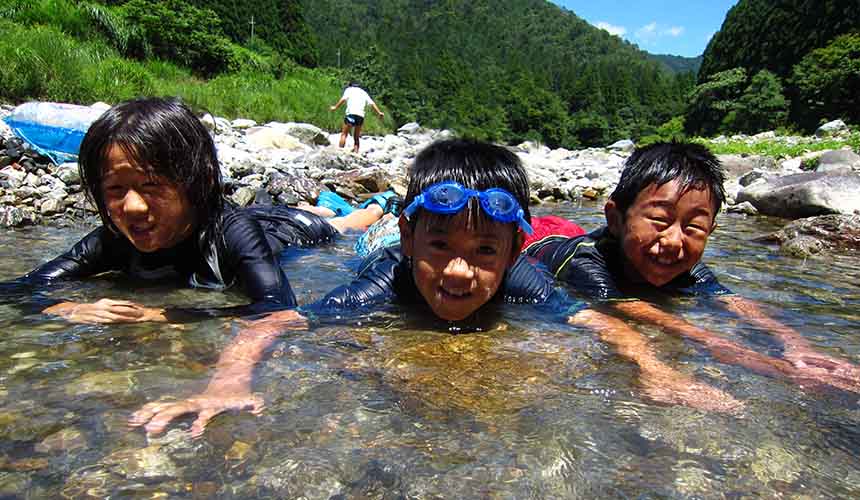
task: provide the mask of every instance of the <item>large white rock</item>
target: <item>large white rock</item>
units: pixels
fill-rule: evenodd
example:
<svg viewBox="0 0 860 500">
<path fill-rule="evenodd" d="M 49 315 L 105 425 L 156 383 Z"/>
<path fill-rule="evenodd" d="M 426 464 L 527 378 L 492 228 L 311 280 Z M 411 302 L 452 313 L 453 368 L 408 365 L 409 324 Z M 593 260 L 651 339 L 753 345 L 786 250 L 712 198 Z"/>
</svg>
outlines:
<svg viewBox="0 0 860 500">
<path fill-rule="evenodd" d="M 815 132 L 816 137 L 826 137 L 838 134 L 847 131 L 848 129 L 847 125 L 841 120 L 835 120 L 824 124 L 819 127 Z"/>
<path fill-rule="evenodd" d="M 741 189 L 736 200 L 738 204 L 748 200 L 761 214 L 794 219 L 834 213 L 851 214 L 860 211 L 860 175 L 852 172 L 837 171 L 833 172 L 812 172 L 767 179 L 763 182 L 755 182 Z"/>
</svg>

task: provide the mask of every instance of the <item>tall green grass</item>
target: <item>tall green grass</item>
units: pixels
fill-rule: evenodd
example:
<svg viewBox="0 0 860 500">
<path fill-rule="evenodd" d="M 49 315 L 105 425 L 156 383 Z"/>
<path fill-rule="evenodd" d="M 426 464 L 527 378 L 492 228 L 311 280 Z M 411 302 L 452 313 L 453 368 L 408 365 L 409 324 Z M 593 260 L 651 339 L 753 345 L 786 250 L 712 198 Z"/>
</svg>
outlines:
<svg viewBox="0 0 860 500">
<path fill-rule="evenodd" d="M 178 96 L 195 109 L 231 119 L 240 117 L 253 119 L 259 122 L 278 121 L 309 122 L 331 131 L 339 130 L 343 115 L 343 107 L 335 113 L 329 112 L 329 106 L 335 103 L 341 94 L 341 81 L 334 74 L 323 71 L 294 67 L 280 79 L 268 73 L 247 71 L 222 75 L 210 80 L 201 80 L 186 69 L 158 60 L 137 61 L 124 58 L 104 40 L 82 41 L 52 26 L 24 25 L 0 18 L 0 99 L 10 103 L 18 103 L 28 100 L 43 100 L 87 104 L 99 101 L 113 103 L 139 96 Z M 382 134 L 391 130 L 394 123 L 369 117 L 364 130 L 371 134 Z"/>
</svg>

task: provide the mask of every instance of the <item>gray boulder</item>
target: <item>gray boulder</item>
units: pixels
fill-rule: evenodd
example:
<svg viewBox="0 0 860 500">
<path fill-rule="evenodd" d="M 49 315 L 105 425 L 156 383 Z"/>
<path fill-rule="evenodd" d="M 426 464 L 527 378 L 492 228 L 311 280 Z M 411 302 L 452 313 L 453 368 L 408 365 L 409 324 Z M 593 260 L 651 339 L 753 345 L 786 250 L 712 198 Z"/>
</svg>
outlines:
<svg viewBox="0 0 860 500">
<path fill-rule="evenodd" d="M 620 140 L 610 145 L 609 145 L 607 149 L 615 151 L 619 151 L 628 153 L 632 152 L 635 148 L 635 144 L 632 140 L 627 139 L 623 140 Z"/>
<path fill-rule="evenodd" d="M 738 204 L 748 200 L 761 214 L 794 219 L 834 213 L 852 214 L 860 210 L 860 174 L 844 171 L 835 172 L 816 172 L 797 174 L 776 178 L 754 183 L 741 189 L 736 200 Z"/>
<path fill-rule="evenodd" d="M 846 169 L 860 170 L 860 156 L 850 150 L 841 149 L 824 152 L 819 158 L 817 171 L 822 171 L 822 172 Z"/>
<path fill-rule="evenodd" d="M 416 134 L 421 132 L 421 126 L 416 122 L 411 122 L 405 124 L 398 129 L 396 133 L 404 135 L 409 135 Z"/>
<path fill-rule="evenodd" d="M 311 124 L 290 122 L 286 123 L 274 122 L 269 122 L 266 126 L 283 132 L 298 139 L 303 143 L 309 145 L 329 145 L 328 134 L 318 127 Z"/>
<path fill-rule="evenodd" d="M 776 161 L 771 157 L 752 155 L 753 156 L 730 155 L 718 155 L 717 157 L 724 169 L 729 179 L 740 177 L 749 172 L 756 169 L 763 171 L 773 171 L 777 169 Z"/>
<path fill-rule="evenodd" d="M 819 127 L 815 132 L 816 137 L 827 137 L 840 134 L 848 131 L 847 125 L 841 120 L 835 120 L 824 124 Z"/>
</svg>

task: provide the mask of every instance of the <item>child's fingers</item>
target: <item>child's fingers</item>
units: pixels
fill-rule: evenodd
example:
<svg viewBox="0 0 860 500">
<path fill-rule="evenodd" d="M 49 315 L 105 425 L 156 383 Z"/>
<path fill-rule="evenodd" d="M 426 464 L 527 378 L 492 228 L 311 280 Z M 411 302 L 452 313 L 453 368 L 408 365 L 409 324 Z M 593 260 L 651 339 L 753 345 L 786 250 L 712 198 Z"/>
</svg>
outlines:
<svg viewBox="0 0 860 500">
<path fill-rule="evenodd" d="M 151 402 L 146 404 L 137 411 L 132 414 L 128 422 L 132 427 L 137 427 L 148 422 L 152 417 L 156 413 L 164 406 L 173 403 L 157 402 Z"/>
<path fill-rule="evenodd" d="M 202 435 L 206 426 L 212 418 L 223 412 L 226 408 L 210 408 L 199 412 L 197 419 L 193 423 L 190 431 L 192 437 L 198 437 Z"/>
<path fill-rule="evenodd" d="M 173 403 L 157 412 L 144 427 L 147 435 L 156 435 L 161 433 L 169 425 L 171 421 L 183 415 L 190 413 L 195 413 L 199 411 L 199 406 L 193 401 L 187 401 L 185 402 Z"/>
</svg>

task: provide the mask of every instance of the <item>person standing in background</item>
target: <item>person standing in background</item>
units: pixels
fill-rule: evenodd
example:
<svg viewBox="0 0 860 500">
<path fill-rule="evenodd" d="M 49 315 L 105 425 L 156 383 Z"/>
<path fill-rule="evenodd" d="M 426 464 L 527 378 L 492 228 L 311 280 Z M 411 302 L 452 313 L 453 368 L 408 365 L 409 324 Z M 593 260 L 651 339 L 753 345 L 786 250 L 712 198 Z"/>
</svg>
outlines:
<svg viewBox="0 0 860 500">
<path fill-rule="evenodd" d="M 350 81 L 341 98 L 336 104 L 330 107 L 330 111 L 335 111 L 346 102 L 346 112 L 339 143 L 339 147 L 344 148 L 350 129 L 353 129 L 353 135 L 354 141 L 353 152 L 357 153 L 359 151 L 361 130 L 364 122 L 365 107 L 369 104 L 380 118 L 384 118 L 384 114 L 365 90 L 361 88 L 357 81 Z"/>
</svg>

